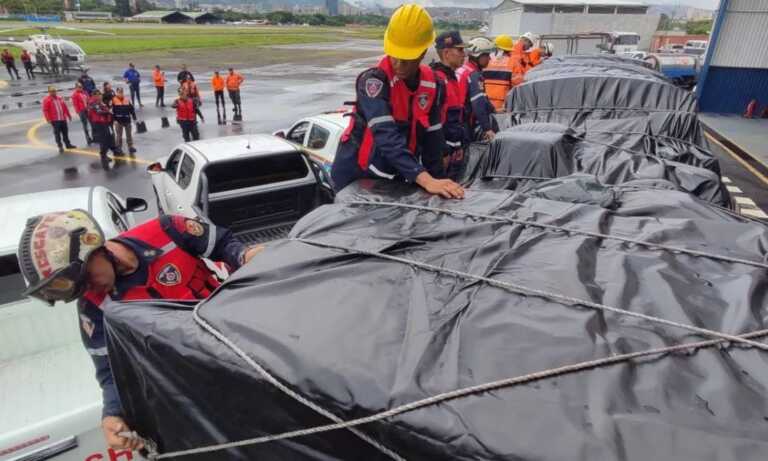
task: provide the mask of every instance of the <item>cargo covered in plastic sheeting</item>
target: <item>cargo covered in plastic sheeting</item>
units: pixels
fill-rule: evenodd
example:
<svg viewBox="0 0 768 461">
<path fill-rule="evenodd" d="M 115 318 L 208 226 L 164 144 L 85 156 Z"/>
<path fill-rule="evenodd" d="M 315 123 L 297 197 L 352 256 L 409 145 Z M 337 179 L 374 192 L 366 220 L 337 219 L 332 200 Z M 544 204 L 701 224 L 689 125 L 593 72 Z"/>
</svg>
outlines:
<svg viewBox="0 0 768 461">
<path fill-rule="evenodd" d="M 729 342 L 630 359 L 622 354 L 711 339 L 721 333 L 693 333 L 685 325 L 739 335 L 766 329 L 768 294 L 768 228 L 674 190 L 665 181 L 638 181 L 619 187 L 605 186 L 584 175 L 528 184 L 518 192 L 471 190 L 463 201 L 446 201 L 394 183 L 362 180 L 342 190 L 336 204 L 319 207 L 296 223 L 289 240 L 274 243 L 237 272 L 194 314 L 165 303 L 133 303 L 112 307 L 106 312 L 110 359 L 130 426 L 159 443 L 161 453 L 301 429 L 368 416 L 448 392 L 511 377 L 527 376 L 515 384 L 438 401 L 357 427 L 359 434 L 343 429 L 178 459 L 297 459 L 623 460 L 628 459 L 763 461 L 768 450 L 768 351 Z M 552 369 L 607 357 L 617 362 L 594 368 Z M 592 302 L 654 317 L 647 320 L 598 309 Z M 675 326 L 659 324 L 658 318 L 678 322 Z M 551 370 L 544 378 L 529 374 Z"/>
<path fill-rule="evenodd" d="M 663 143 L 647 142 L 643 136 L 631 135 L 616 136 L 607 125 L 604 129 L 606 135 L 578 133 L 574 130 L 562 125 L 547 123 L 535 123 L 515 126 L 499 133 L 490 144 L 478 143 L 470 146 L 465 156 L 465 162 L 459 181 L 462 185 L 485 189 L 515 189 L 520 179 L 537 180 L 565 176 L 575 173 L 593 174 L 602 184 L 619 185 L 636 179 L 664 179 L 675 185 L 678 189 L 692 194 L 701 199 L 723 207 L 731 207 L 730 195 L 718 176 L 719 167 L 716 160 L 694 146 L 673 144 L 667 141 Z M 688 161 L 683 163 L 663 158 Z M 656 155 L 645 154 L 651 149 Z"/>
<path fill-rule="evenodd" d="M 587 129 L 590 121 L 605 119 L 632 119 L 634 130 L 651 135 L 669 136 L 705 147 L 696 113 L 696 99 L 693 93 L 677 87 L 661 74 L 629 60 L 595 56 L 578 59 L 549 59 L 526 74 L 525 81 L 511 90 L 506 99 L 506 113 L 496 116 L 501 127 L 528 122 L 552 122 L 566 125 L 576 129 Z"/>
</svg>

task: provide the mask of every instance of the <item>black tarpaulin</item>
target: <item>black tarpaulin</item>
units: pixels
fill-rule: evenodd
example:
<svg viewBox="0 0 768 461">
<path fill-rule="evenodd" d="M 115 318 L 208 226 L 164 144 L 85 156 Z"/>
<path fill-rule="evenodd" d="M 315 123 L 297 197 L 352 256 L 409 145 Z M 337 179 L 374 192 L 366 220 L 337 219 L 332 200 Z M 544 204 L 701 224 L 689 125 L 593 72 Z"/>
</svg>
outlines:
<svg viewBox="0 0 768 461">
<path fill-rule="evenodd" d="M 375 414 L 399 405 L 465 387 L 602 357 L 710 338 L 681 329 L 557 300 L 547 295 L 526 295 L 481 282 L 359 253 L 371 251 L 563 295 L 727 333 L 740 334 L 766 328 L 768 228 L 675 190 L 666 181 L 648 180 L 610 187 L 584 175 L 522 185 L 521 190 L 470 190 L 463 201 L 441 200 L 409 187 L 364 180 L 341 191 L 336 204 L 319 207 L 297 223 L 288 241 L 275 242 L 230 278 L 214 296 L 198 308 L 199 322 L 189 312 L 165 303 L 133 303 L 111 308 L 106 313 L 110 358 L 130 426 L 157 441 L 164 452 L 326 424 L 330 421 L 276 387 L 200 324 L 205 322 L 291 391 L 343 420 Z M 676 460 L 763 461 L 768 450 L 768 354 L 752 347 L 724 344 L 685 353 L 676 353 L 577 372 L 443 402 L 358 428 L 390 455 L 346 429 L 196 457 L 208 460 L 242 459 L 577 460 Z M 489 215 L 569 228 L 563 231 L 478 216 Z M 382 201 L 438 208 L 446 211 L 406 209 Z M 705 257 L 664 248 L 673 246 L 707 253 Z M 609 236 L 640 240 L 654 245 L 630 243 Z"/>
<path fill-rule="evenodd" d="M 674 184 L 677 188 L 717 205 L 731 207 L 730 195 L 720 179 L 718 162 L 694 145 L 665 138 L 650 139 L 642 134 L 621 133 L 611 129 L 620 127 L 619 121 L 608 121 L 608 125 L 591 132 L 580 132 L 562 125 L 547 123 L 536 123 L 513 126 L 498 133 L 495 139 L 488 144 L 474 144 L 468 150 L 460 182 L 467 186 L 489 189 L 514 189 L 520 180 L 534 180 L 566 176 L 575 173 L 591 174 L 603 184 L 616 185 L 640 179 L 662 179 Z"/>
</svg>

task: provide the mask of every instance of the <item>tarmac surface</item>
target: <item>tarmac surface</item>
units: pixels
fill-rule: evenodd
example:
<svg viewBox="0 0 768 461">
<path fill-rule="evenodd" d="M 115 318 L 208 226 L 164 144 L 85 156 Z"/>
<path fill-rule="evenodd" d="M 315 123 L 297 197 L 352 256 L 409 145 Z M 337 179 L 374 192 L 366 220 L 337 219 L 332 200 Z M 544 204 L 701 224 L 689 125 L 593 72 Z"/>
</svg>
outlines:
<svg viewBox="0 0 768 461">
<path fill-rule="evenodd" d="M 103 185 L 125 197 L 140 197 L 147 201 L 150 209 L 137 215 L 137 223 L 156 216 L 155 200 L 146 166 L 170 153 L 173 147 L 182 142 L 181 132 L 175 121 L 175 111 L 170 107 L 177 90 L 175 73 L 167 71 L 166 108 L 154 108 L 155 92 L 149 81 L 150 69 L 139 68 L 143 75 L 142 90 L 143 108 L 137 108 L 137 118 L 146 122 L 148 133 L 134 135 L 136 155 L 118 162 L 107 172 L 100 167 L 97 146 L 87 147 L 79 118 L 69 124 L 70 139 L 78 147 L 58 155 L 51 128 L 41 117 L 40 102 L 49 84 L 57 85 L 62 96 L 70 96 L 76 76 L 61 79 L 39 78 L 34 81 L 0 81 L 0 197 L 53 189 L 97 185 Z M 268 133 L 287 128 L 300 118 L 339 108 L 354 97 L 354 81 L 359 72 L 373 64 L 380 53 L 380 42 L 354 39 L 343 44 L 292 45 L 273 48 L 323 52 L 344 48 L 345 55 L 363 56 L 322 67 L 312 60 L 309 64 L 284 63 L 239 70 L 246 79 L 241 91 L 243 103 L 243 123 L 217 125 L 215 107 L 209 85 L 211 73 L 206 71 L 196 72 L 195 66 L 189 65 L 202 92 L 204 123 L 198 123 L 202 139 L 237 134 Z M 768 177 L 747 167 L 727 145 L 708 135 L 712 151 L 720 160 L 724 177 L 742 212 L 756 218 L 766 219 L 768 207 Z M 118 76 L 123 72 L 111 61 L 92 64 L 91 75 L 98 84 L 107 81 L 126 87 Z M 170 128 L 161 128 L 162 116 L 169 118 Z M 231 105 L 227 98 L 227 108 L 231 117 Z"/>
</svg>

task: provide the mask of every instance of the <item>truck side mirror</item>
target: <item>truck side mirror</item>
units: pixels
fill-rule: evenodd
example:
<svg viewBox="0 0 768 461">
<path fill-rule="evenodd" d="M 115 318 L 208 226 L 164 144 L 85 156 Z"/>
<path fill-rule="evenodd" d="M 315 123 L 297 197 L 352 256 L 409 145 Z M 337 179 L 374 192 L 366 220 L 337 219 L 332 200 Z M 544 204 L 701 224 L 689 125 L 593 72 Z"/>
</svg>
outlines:
<svg viewBox="0 0 768 461">
<path fill-rule="evenodd" d="M 126 200 L 126 211 L 131 212 L 135 212 L 146 211 L 148 208 L 148 204 L 144 199 L 135 197 L 128 197 Z"/>
<path fill-rule="evenodd" d="M 274 136 L 279 137 L 285 139 L 286 137 L 285 131 L 281 130 L 274 133 Z"/>
<path fill-rule="evenodd" d="M 154 162 L 147 166 L 147 172 L 150 174 L 155 174 L 163 172 L 164 170 L 160 162 Z"/>
</svg>

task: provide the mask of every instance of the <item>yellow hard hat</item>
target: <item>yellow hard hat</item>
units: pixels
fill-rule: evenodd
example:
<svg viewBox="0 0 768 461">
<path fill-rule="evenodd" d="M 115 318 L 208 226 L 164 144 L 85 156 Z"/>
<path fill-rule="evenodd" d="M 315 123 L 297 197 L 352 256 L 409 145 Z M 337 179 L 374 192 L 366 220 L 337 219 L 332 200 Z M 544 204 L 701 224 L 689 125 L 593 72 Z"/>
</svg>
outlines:
<svg viewBox="0 0 768 461">
<path fill-rule="evenodd" d="M 424 8 L 416 4 L 405 4 L 398 8 L 391 17 L 384 36 L 384 51 L 386 55 L 399 59 L 410 60 L 419 58 L 431 45 L 435 39 L 435 34 L 432 19 Z"/>
<path fill-rule="evenodd" d="M 503 34 L 496 37 L 494 41 L 497 48 L 506 51 L 512 51 L 514 46 L 514 42 L 511 36 Z"/>
</svg>

